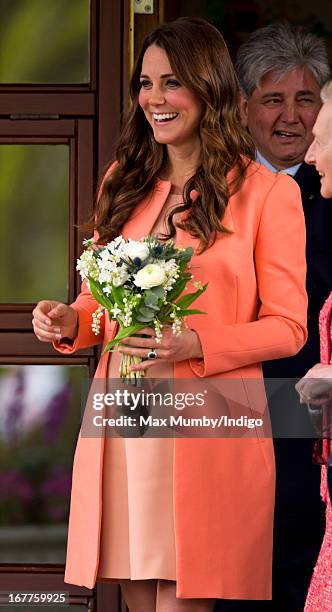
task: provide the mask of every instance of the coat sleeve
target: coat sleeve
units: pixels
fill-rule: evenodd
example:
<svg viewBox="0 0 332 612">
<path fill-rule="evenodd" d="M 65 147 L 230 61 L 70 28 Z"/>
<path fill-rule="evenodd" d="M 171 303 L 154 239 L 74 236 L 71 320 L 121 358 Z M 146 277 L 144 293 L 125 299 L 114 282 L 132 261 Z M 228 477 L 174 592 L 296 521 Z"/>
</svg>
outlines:
<svg viewBox="0 0 332 612">
<path fill-rule="evenodd" d="M 91 328 L 92 320 L 92 315 L 98 307 L 98 304 L 93 297 L 85 281 L 82 284 L 81 292 L 75 301 L 71 306 L 78 313 L 78 332 L 76 338 L 72 341 L 65 339 L 52 343 L 55 349 L 62 353 L 72 353 L 78 350 L 96 345 L 102 343 L 104 335 L 105 319 L 105 315 L 104 313 L 100 321 L 100 331 L 98 335 L 95 335 Z"/>
<path fill-rule="evenodd" d="M 100 321 L 100 333 L 95 335 L 91 327 L 92 319 L 92 315 L 98 307 L 98 304 L 93 297 L 87 286 L 85 280 L 82 284 L 81 292 L 71 307 L 77 311 L 78 315 L 78 333 L 76 337 L 73 341 L 63 339 L 59 342 L 54 342 L 53 345 L 56 350 L 63 353 L 72 353 L 80 349 L 87 348 L 102 343 L 104 334 L 105 320 L 105 312 Z M 117 162 L 113 162 L 107 170 L 101 182 L 98 192 L 97 199 L 99 199 L 105 181 L 117 166 Z M 94 240 L 98 242 L 98 234 L 95 230 L 94 235 Z"/>
<path fill-rule="evenodd" d="M 307 298 L 305 287 L 306 264 L 305 259 L 305 224 L 300 192 L 295 182 L 287 177 L 279 175 L 266 198 L 261 211 L 254 250 L 258 297 L 258 315 L 256 321 L 223 325 L 215 329 L 210 329 L 207 322 L 204 327 L 197 330 L 203 348 L 203 359 L 190 360 L 191 368 L 197 376 L 208 376 L 230 371 L 266 360 L 277 359 L 295 354 L 301 349 L 307 338 L 306 324 Z M 195 330 L 195 324 L 189 326 Z"/>
</svg>

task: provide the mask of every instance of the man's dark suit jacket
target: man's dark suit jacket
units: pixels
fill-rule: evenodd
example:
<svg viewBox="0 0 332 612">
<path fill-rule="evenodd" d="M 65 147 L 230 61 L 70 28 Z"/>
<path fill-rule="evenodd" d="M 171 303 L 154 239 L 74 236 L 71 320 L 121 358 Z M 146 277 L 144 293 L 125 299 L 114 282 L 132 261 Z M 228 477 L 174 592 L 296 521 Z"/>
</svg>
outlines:
<svg viewBox="0 0 332 612">
<path fill-rule="evenodd" d="M 320 485 L 320 468 L 312 462 L 313 439 L 274 439 L 277 473 L 274 549 L 273 588 L 273 610 L 281 609 L 285 612 L 302 612 L 307 589 L 320 546 L 324 527 L 324 512 L 319 493 Z M 320 309 L 332 289 L 332 199 L 323 199 L 320 194 L 320 177 L 314 167 L 303 163 L 294 178 L 300 187 L 307 230 L 307 247 L 308 342 L 296 356 L 262 363 L 265 378 L 298 378 L 303 376 L 310 367 L 320 361 L 318 319 Z M 290 418 L 290 432 L 293 424 L 295 436 L 298 429 L 298 424 L 309 419 L 305 406 L 299 404 L 297 395 L 292 385 L 286 385 L 285 389 L 271 398 L 270 402 L 271 418 L 274 427 L 283 417 Z M 285 402 L 285 393 L 291 397 L 291 402 Z"/>
</svg>

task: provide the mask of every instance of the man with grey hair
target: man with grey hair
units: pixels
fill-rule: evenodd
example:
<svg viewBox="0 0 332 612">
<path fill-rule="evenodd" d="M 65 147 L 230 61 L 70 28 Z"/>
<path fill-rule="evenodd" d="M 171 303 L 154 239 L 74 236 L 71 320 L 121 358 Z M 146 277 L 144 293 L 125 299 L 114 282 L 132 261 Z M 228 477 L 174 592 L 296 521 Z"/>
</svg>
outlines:
<svg viewBox="0 0 332 612">
<path fill-rule="evenodd" d="M 274 172 L 285 172 L 291 175 L 300 186 L 307 229 L 307 261 L 308 325 L 309 339 L 304 348 L 294 357 L 263 363 L 264 378 L 290 379 L 302 377 L 310 367 L 319 361 L 318 314 L 332 287 L 332 202 L 320 196 L 320 178 L 315 168 L 304 163 L 305 154 L 313 139 L 312 129 L 321 105 L 320 89 L 330 75 L 325 43 L 313 34 L 288 24 L 275 24 L 260 29 L 252 33 L 238 51 L 236 66 L 242 92 L 241 115 L 255 142 L 257 160 Z M 217 602 L 216 611 L 237 610 L 260 612 L 302 612 L 311 575 L 320 548 L 324 521 L 323 508 L 319 497 L 320 469 L 312 461 L 313 439 L 299 439 L 298 428 L 308 416 L 299 404 L 293 384 L 284 380 L 269 401 L 273 428 L 275 435 L 279 423 L 293 417 L 293 429 L 289 428 L 289 439 L 275 439 L 275 447 L 277 475 L 273 570 L 273 602 Z M 269 394 L 269 381 L 265 380 Z"/>
<path fill-rule="evenodd" d="M 276 24 L 259 29 L 250 35 L 248 39 L 239 49 L 236 62 L 236 68 L 243 95 L 242 104 L 242 116 L 254 139 L 259 153 L 258 159 L 273 170 L 287 170 L 287 173 L 294 175 L 293 167 L 304 161 L 305 154 L 312 140 L 312 129 L 321 105 L 320 90 L 329 77 L 330 73 L 325 45 L 322 40 L 298 27 L 293 27 L 288 24 Z"/>
</svg>

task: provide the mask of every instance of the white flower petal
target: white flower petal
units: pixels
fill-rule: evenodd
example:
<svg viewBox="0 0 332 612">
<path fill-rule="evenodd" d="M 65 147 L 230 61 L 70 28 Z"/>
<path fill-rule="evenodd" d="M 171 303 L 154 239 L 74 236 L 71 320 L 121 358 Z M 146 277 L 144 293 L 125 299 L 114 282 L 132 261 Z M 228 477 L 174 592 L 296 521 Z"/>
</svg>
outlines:
<svg viewBox="0 0 332 612">
<path fill-rule="evenodd" d="M 163 267 L 159 264 L 152 263 L 147 265 L 136 273 L 134 276 L 134 284 L 139 287 L 143 289 L 147 289 L 158 286 L 162 285 L 167 278 Z"/>
</svg>

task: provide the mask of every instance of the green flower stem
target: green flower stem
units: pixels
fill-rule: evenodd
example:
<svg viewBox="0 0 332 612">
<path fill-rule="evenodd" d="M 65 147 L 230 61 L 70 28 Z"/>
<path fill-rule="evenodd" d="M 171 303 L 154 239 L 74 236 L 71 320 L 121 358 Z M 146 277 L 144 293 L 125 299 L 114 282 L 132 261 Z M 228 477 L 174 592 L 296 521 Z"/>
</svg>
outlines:
<svg viewBox="0 0 332 612">
<path fill-rule="evenodd" d="M 138 365 L 142 362 L 142 358 L 125 354 L 121 355 L 121 361 L 119 370 L 120 378 L 127 381 L 135 383 L 136 379 L 142 378 L 145 376 L 145 372 L 143 370 L 135 371 L 131 371 L 131 366 Z"/>
</svg>

